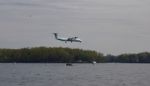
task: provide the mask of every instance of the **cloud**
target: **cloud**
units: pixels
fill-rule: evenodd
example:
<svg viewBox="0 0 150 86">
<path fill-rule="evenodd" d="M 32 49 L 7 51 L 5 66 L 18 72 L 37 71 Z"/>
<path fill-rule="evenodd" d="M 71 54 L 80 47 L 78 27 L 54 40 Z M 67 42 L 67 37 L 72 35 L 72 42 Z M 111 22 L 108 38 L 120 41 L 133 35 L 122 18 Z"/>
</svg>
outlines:
<svg viewBox="0 0 150 86">
<path fill-rule="evenodd" d="M 13 0 L 9 1 L 11 0 L 5 0 L 7 1 L 3 0 L 1 1 L 0 2 L 0 6 L 19 6 L 17 7 L 24 6 L 40 6 L 40 4 L 35 2 L 32 2 L 32 0 L 30 1 L 26 0 L 28 1 L 24 0 Z"/>
</svg>

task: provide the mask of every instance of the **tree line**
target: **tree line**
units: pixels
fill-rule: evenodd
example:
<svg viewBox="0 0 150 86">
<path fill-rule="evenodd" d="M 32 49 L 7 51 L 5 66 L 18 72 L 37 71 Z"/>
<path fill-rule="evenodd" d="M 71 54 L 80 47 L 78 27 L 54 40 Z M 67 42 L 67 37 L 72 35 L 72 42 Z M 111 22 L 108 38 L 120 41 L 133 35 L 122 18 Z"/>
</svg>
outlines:
<svg viewBox="0 0 150 86">
<path fill-rule="evenodd" d="M 105 56 L 106 60 L 105 58 L 106 62 L 113 62 L 126 63 L 150 63 L 150 53 L 148 52 L 141 52 L 143 53 L 131 54 L 122 54 L 117 56 L 109 55 Z"/>
<path fill-rule="evenodd" d="M 146 52 L 135 54 L 123 54 L 116 56 L 112 55 L 108 55 L 104 56 L 103 54 L 92 50 L 74 49 L 70 48 L 54 47 L 33 47 L 35 48 L 30 48 L 12 49 L 0 49 L 0 61 L 1 63 L 6 62 L 14 62 L 31 63 L 66 63 L 70 62 L 81 63 L 89 63 L 93 61 L 95 61 L 99 63 L 110 62 L 130 63 L 149 63 L 150 61 L 150 53 Z"/>
</svg>

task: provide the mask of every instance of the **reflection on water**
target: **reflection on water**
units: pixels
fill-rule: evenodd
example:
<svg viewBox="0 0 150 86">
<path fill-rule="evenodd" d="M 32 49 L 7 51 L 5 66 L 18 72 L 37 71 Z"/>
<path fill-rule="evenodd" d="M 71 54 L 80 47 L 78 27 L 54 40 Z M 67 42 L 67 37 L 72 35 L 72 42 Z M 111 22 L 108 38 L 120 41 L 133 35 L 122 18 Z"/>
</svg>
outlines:
<svg viewBox="0 0 150 86">
<path fill-rule="evenodd" d="M 150 82 L 150 64 L 126 64 L 112 63 L 94 64 L 96 65 L 88 64 L 75 64 L 72 66 L 67 66 L 64 64 L 36 64 L 31 64 L 15 63 L 17 64 L 9 63 L 1 63 L 0 66 L 0 86 L 61 86 L 59 85 L 64 86 L 149 86 Z"/>
</svg>

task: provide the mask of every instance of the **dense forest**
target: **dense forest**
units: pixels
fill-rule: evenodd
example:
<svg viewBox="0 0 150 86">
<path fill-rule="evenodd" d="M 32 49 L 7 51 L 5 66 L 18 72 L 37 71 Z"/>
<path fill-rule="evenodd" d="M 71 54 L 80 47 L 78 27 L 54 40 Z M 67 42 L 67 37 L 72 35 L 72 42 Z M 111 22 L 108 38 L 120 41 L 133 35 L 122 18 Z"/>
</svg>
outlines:
<svg viewBox="0 0 150 86">
<path fill-rule="evenodd" d="M 150 53 L 146 52 L 135 54 L 122 54 L 117 56 L 111 55 L 107 55 L 105 56 L 101 53 L 99 53 L 95 51 L 90 50 L 76 49 L 67 48 L 57 47 L 48 47 L 50 48 L 44 47 L 37 47 L 33 48 L 29 48 L 13 49 L 0 49 L 0 61 L 1 63 L 6 62 L 14 62 L 31 63 L 66 63 L 70 62 L 77 63 L 89 63 L 93 61 L 95 61 L 99 63 L 110 62 L 128 63 L 149 63 L 150 61 Z"/>
</svg>

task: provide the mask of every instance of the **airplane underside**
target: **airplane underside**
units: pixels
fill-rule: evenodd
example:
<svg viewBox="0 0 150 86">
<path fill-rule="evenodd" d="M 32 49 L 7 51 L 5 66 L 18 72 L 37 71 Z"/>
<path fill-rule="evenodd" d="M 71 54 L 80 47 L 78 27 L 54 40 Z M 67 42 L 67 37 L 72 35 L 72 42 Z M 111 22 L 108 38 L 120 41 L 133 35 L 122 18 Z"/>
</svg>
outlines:
<svg viewBox="0 0 150 86">
<path fill-rule="evenodd" d="M 69 42 L 73 43 L 71 42 L 80 42 L 81 44 L 81 41 L 79 40 L 65 40 L 59 39 L 58 40 L 66 42 L 65 43 Z"/>
</svg>

